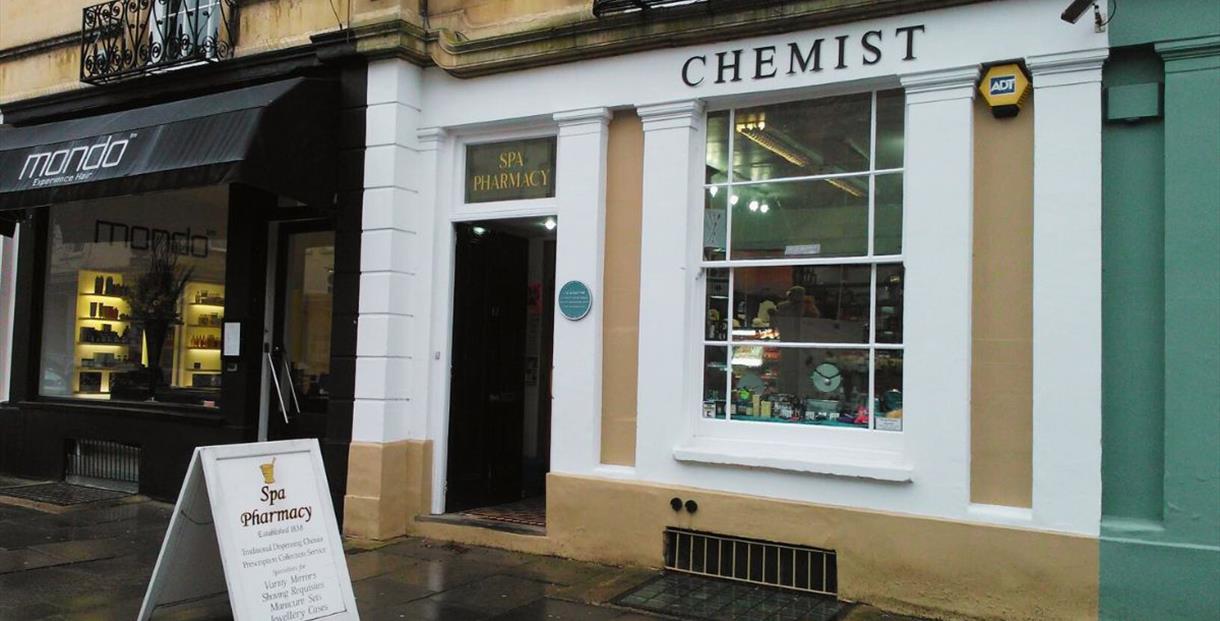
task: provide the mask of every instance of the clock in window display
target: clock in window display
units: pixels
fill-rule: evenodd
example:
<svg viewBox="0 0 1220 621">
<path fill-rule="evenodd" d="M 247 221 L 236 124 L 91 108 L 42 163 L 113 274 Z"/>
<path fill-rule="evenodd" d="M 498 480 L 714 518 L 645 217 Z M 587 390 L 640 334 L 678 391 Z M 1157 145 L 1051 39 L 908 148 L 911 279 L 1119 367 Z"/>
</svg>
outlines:
<svg viewBox="0 0 1220 621">
<path fill-rule="evenodd" d="M 816 366 L 811 375 L 811 379 L 816 389 L 821 392 L 826 393 L 836 392 L 842 384 L 842 375 L 840 369 L 832 363 L 826 362 Z"/>
</svg>

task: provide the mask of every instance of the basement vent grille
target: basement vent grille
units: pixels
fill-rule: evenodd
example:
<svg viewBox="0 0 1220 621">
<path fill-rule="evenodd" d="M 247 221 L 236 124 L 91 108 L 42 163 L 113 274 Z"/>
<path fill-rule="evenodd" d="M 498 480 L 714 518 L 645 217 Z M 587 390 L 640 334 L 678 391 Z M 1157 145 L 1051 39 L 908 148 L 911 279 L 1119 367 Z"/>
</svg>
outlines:
<svg viewBox="0 0 1220 621">
<path fill-rule="evenodd" d="M 139 485 L 139 469 L 141 448 L 134 446 L 107 441 L 77 439 L 68 441 L 65 480 L 70 483 L 136 493 Z"/>
<path fill-rule="evenodd" d="M 829 550 L 712 534 L 668 527 L 665 532 L 665 568 L 673 571 L 828 595 L 837 595 L 837 575 L 836 552 Z"/>
</svg>

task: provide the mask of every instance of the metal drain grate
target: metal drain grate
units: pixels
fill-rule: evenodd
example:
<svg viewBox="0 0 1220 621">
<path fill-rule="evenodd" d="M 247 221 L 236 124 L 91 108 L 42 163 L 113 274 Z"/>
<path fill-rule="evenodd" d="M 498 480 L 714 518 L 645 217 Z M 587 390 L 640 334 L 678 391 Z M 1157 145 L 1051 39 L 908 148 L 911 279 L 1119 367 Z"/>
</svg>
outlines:
<svg viewBox="0 0 1220 621">
<path fill-rule="evenodd" d="M 66 469 L 65 478 L 67 482 L 105 488 L 134 493 L 139 490 L 139 470 L 141 451 L 139 447 L 115 442 L 83 439 L 77 439 L 69 442 L 66 458 Z"/>
<path fill-rule="evenodd" d="M 837 595 L 837 565 L 835 551 L 672 528 L 665 530 L 665 566 L 668 570 L 828 595 Z"/>
<path fill-rule="evenodd" d="M 827 596 L 677 573 L 660 576 L 616 598 L 613 603 L 617 605 L 680 618 L 708 621 L 831 621 L 839 618 L 849 606 Z"/>
<path fill-rule="evenodd" d="M 126 497 L 132 494 L 122 492 L 74 485 L 60 482 L 0 489 L 0 495 L 62 506 L 66 506 L 106 500 L 112 500 Z"/>
</svg>

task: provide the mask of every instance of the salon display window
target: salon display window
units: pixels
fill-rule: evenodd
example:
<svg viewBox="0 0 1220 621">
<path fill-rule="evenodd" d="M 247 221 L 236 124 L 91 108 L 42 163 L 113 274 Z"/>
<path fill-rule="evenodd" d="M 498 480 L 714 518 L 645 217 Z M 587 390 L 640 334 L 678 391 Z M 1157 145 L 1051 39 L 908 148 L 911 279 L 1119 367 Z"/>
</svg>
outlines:
<svg viewBox="0 0 1220 621">
<path fill-rule="evenodd" d="M 836 427 L 893 432 L 902 430 L 903 308 L 904 272 L 902 254 L 904 93 L 898 89 L 714 112 L 708 114 L 702 268 L 705 302 L 702 417 L 711 420 Z"/>
<path fill-rule="evenodd" d="M 228 197 L 224 188 L 205 188 L 59 204 L 49 207 L 49 217 L 43 311 L 39 392 L 44 397 L 140 402 L 150 401 L 219 407 L 221 379 L 221 338 L 224 316 Z"/>
</svg>

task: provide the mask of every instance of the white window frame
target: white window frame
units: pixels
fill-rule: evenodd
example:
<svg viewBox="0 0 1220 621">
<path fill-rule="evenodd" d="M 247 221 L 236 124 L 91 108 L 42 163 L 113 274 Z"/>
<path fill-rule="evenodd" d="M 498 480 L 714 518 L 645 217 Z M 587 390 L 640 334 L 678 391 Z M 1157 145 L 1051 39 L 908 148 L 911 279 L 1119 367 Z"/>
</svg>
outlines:
<svg viewBox="0 0 1220 621">
<path fill-rule="evenodd" d="M 703 374 L 706 346 L 721 346 L 730 348 L 743 342 L 715 342 L 705 339 L 706 270 L 764 266 L 865 264 L 872 266 L 870 307 L 875 306 L 876 265 L 905 265 L 905 254 L 874 256 L 875 176 L 903 173 L 902 248 L 907 249 L 906 160 L 900 168 L 876 169 L 876 92 L 894 88 L 887 85 L 876 85 L 863 92 L 871 92 L 870 155 L 868 170 L 842 174 L 817 175 L 769 180 L 765 183 L 868 175 L 869 181 L 868 255 L 834 258 L 729 260 L 731 249 L 732 207 L 726 204 L 726 260 L 704 261 L 701 242 L 695 265 L 699 271 L 695 289 L 698 317 L 691 323 L 689 336 L 697 346 L 692 348 L 688 368 L 696 371 L 698 388 L 692 387 L 690 409 L 691 437 L 673 450 L 678 461 L 725 464 L 909 482 L 911 469 L 905 459 L 906 433 L 872 430 L 873 402 L 869 398 L 870 424 L 868 429 L 703 418 Z M 904 350 L 905 344 L 877 344 L 875 336 L 875 308 L 871 308 L 869 343 L 847 344 L 800 343 L 796 346 L 870 350 L 869 393 L 873 392 L 876 350 Z M 729 143 L 727 156 L 731 162 L 735 109 L 792 101 L 810 101 L 845 92 L 825 92 L 816 97 L 793 97 L 729 102 L 707 109 L 707 114 L 729 110 Z M 701 179 L 701 198 L 712 185 L 728 188 L 764 182 L 733 182 L 731 172 L 727 183 L 709 183 Z M 904 365 L 903 379 L 904 393 L 908 382 Z M 771 342 L 745 342 L 770 346 L 777 346 Z M 692 224 L 702 230 L 702 217 Z M 706 139 L 700 154 L 706 160 Z M 726 320 L 732 322 L 732 307 Z"/>
</svg>

